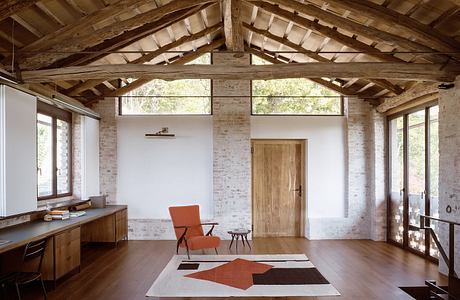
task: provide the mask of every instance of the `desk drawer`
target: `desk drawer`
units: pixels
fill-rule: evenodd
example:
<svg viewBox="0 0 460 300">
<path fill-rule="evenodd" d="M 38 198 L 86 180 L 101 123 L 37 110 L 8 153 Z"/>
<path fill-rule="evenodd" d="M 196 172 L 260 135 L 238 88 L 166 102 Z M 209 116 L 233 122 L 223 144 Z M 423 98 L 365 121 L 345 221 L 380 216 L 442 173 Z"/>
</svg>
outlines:
<svg viewBox="0 0 460 300">
<path fill-rule="evenodd" d="M 128 225 L 127 208 L 116 213 L 116 240 L 117 242 L 127 237 L 128 233 Z"/>
<path fill-rule="evenodd" d="M 57 279 L 63 276 L 76 268 L 80 265 L 80 228 L 78 227 L 73 229 L 66 231 L 55 236 L 55 270 L 56 274 L 55 275 Z"/>
</svg>

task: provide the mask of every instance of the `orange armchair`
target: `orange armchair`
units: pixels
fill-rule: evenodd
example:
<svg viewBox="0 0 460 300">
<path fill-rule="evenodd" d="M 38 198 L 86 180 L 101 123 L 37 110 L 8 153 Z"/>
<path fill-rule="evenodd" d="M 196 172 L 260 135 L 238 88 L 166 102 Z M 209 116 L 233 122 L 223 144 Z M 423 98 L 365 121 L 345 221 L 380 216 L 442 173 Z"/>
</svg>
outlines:
<svg viewBox="0 0 460 300">
<path fill-rule="evenodd" d="M 197 205 L 191 205 L 189 206 L 183 206 L 169 207 L 169 211 L 173 224 L 177 241 L 176 253 L 178 254 L 180 248 L 186 248 L 187 256 L 190 258 L 189 250 L 194 250 L 214 248 L 217 255 L 218 253 L 217 249 L 220 244 L 220 238 L 212 235 L 213 228 L 219 223 L 201 223 L 200 217 L 199 206 Z M 204 235 L 202 225 L 207 225 L 212 226 L 208 232 Z"/>
</svg>

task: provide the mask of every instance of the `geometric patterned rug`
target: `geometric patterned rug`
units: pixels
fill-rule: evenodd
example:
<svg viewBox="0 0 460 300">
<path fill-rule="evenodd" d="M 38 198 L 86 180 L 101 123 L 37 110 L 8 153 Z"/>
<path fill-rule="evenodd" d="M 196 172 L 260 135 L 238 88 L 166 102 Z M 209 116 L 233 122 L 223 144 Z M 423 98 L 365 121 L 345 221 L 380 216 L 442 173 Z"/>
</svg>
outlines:
<svg viewBox="0 0 460 300">
<path fill-rule="evenodd" d="M 341 295 L 314 266 L 304 254 L 283 254 L 279 255 L 194 255 L 189 259 L 183 255 L 175 255 L 161 273 L 146 294 L 147 297 L 273 297 L 303 297 L 337 296 Z"/>
</svg>

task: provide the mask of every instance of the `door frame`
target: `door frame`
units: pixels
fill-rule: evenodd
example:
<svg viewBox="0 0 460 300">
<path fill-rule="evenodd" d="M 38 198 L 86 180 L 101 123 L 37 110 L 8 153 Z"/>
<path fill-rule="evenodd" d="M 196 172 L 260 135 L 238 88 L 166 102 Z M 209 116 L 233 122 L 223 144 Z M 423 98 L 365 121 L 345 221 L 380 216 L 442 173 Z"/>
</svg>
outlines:
<svg viewBox="0 0 460 300">
<path fill-rule="evenodd" d="M 430 109 L 435 106 L 439 105 L 438 101 L 436 100 L 387 116 L 385 135 L 385 142 L 387 151 L 386 156 L 386 165 L 387 167 L 386 174 L 388 181 L 386 189 L 387 209 L 387 230 L 386 235 L 387 243 L 394 245 L 424 258 L 437 263 L 439 260 L 429 254 L 431 234 L 427 231 L 425 235 L 425 253 L 409 247 L 408 243 L 409 221 L 409 201 L 408 154 L 408 149 L 409 145 L 408 138 L 408 116 L 412 113 L 420 111 L 425 111 L 425 134 L 424 138 L 425 156 L 425 215 L 431 215 L 430 203 L 431 199 L 430 186 L 430 167 L 430 131 L 431 127 L 430 122 Z M 398 243 L 392 239 L 391 224 L 392 217 L 391 212 L 392 206 L 390 197 L 391 191 L 391 147 L 389 140 L 390 136 L 390 122 L 398 117 L 403 117 L 403 166 L 404 170 L 403 195 L 403 224 L 404 230 L 402 243 Z"/>
<path fill-rule="evenodd" d="M 308 139 L 285 138 L 281 139 L 269 138 L 252 138 L 251 141 L 251 229 L 255 228 L 254 227 L 254 183 L 254 171 L 253 148 L 255 143 L 271 142 L 272 143 L 282 144 L 294 142 L 298 142 L 301 146 L 301 176 L 300 181 L 302 185 L 302 189 L 300 217 L 299 231 L 300 235 L 298 237 L 306 238 L 305 231 L 305 225 L 307 213 L 307 195 L 308 191 L 307 180 L 308 175 L 306 171 L 307 169 L 308 143 Z"/>
</svg>

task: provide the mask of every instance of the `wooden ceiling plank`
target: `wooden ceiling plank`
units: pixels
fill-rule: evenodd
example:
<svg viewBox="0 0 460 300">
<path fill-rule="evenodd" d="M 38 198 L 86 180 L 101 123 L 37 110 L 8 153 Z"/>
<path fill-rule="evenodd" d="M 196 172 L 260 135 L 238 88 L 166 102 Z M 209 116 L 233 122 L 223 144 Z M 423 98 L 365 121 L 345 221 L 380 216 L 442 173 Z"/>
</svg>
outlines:
<svg viewBox="0 0 460 300">
<path fill-rule="evenodd" d="M 413 36 L 425 45 L 442 52 L 447 52 L 458 51 L 460 48 L 460 42 L 445 35 L 439 31 L 412 18 L 399 13 L 391 9 L 382 6 L 367 0 L 327 0 L 327 2 L 337 7 L 351 11 L 357 15 L 367 17 L 384 23 L 400 31 Z M 460 60 L 460 55 L 454 54 L 453 56 Z"/>
<path fill-rule="evenodd" d="M 241 16 L 242 6 L 241 0 L 223 0 L 224 27 L 224 31 L 226 40 L 225 43 L 228 50 L 235 51 L 244 51 L 244 41 Z M 237 56 L 243 56 L 243 53 L 239 53 L 241 54 Z"/>
<path fill-rule="evenodd" d="M 49 10 L 47 6 L 42 2 L 37 2 L 36 5 L 41 11 L 49 17 L 53 19 L 56 23 L 62 26 L 64 26 L 66 25 L 56 14 Z"/>
<path fill-rule="evenodd" d="M 155 65 L 134 65 L 130 64 L 96 65 L 81 66 L 41 70 L 25 71 L 21 74 L 24 82 L 50 82 L 62 80 L 105 79 L 112 79 L 124 77 L 133 78 L 149 77 L 167 80 L 188 79 L 226 79 L 233 80 L 237 79 L 246 80 L 293 78 L 305 77 L 310 78 L 342 78 L 387 79 L 406 80 L 452 82 L 460 73 L 460 65 L 455 64 L 443 65 L 438 64 L 365 62 L 355 63 L 304 63 L 280 65 L 275 67 L 270 65 L 258 66 L 254 65 L 250 66 L 230 65 L 226 66 L 206 65 L 188 65 L 184 66 L 172 65 L 163 66 Z M 207 45 L 199 49 L 203 49 L 212 45 Z M 219 40 L 212 43 L 221 42 Z"/>
<path fill-rule="evenodd" d="M 459 6 L 455 6 L 450 9 L 446 11 L 437 18 L 430 23 L 429 26 L 435 28 L 443 24 L 448 21 L 460 11 L 460 7 Z"/>
<path fill-rule="evenodd" d="M 21 48 L 22 51 L 36 51 L 48 49 L 57 43 L 67 43 L 72 36 L 77 36 L 83 32 L 91 33 L 94 32 L 92 25 L 108 18 L 116 16 L 128 9 L 138 5 L 149 3 L 149 0 L 119 0 L 119 1 L 107 7 L 89 14 L 73 23 L 61 28 L 60 29 L 41 38 L 26 46 Z M 33 54 L 27 54 L 29 55 L 22 54 L 22 57 L 26 57 L 33 56 Z"/>
<path fill-rule="evenodd" d="M 405 61 L 391 55 L 380 52 L 379 50 L 350 37 L 340 33 L 332 28 L 322 25 L 318 23 L 302 17 L 289 11 L 282 9 L 276 5 L 271 4 L 263 1 L 251 1 L 251 3 L 271 13 L 273 13 L 288 20 L 292 21 L 304 28 L 311 29 L 326 37 L 328 37 L 342 44 L 358 51 L 366 52 L 366 54 L 385 62 L 405 62 Z"/>
<path fill-rule="evenodd" d="M 198 5 L 217 1 L 215 0 L 174 0 L 162 6 L 135 16 L 129 19 L 106 26 L 94 31 L 90 30 L 82 31 L 77 35 L 72 35 L 65 38 L 59 36 L 47 50 L 58 51 L 53 53 L 46 53 L 36 54 L 31 57 L 26 57 L 22 62 L 23 69 L 36 69 L 50 64 L 59 59 L 70 55 L 62 52 L 77 52 L 83 50 L 89 46 L 90 47 L 101 43 L 108 39 L 110 39 L 148 23 L 156 21 L 171 13 L 185 9 L 191 8 Z"/>
<path fill-rule="evenodd" d="M 433 94 L 438 93 L 438 83 L 419 83 L 398 96 L 386 99 L 382 104 L 377 107 L 377 111 L 383 113 L 393 108 L 400 106 L 416 99 L 424 96 Z"/>
<path fill-rule="evenodd" d="M 346 18 L 334 14 L 324 10 L 314 5 L 306 3 L 301 3 L 294 0 L 270 0 L 274 3 L 285 6 L 307 15 L 317 18 L 322 21 L 329 23 L 357 35 L 365 37 L 374 41 L 384 43 L 393 46 L 398 46 L 402 48 L 410 50 L 431 52 L 433 49 L 424 45 L 410 40 L 403 37 L 386 32 L 373 27 L 363 25 Z M 448 57 L 441 55 L 425 55 L 427 60 L 437 63 L 441 63 L 447 61 Z M 257 0 L 247 0 L 250 1 L 259 1 Z"/>
<path fill-rule="evenodd" d="M 47 67 L 53 68 L 88 64 L 108 56 L 111 53 L 103 53 L 107 51 L 115 51 L 123 48 L 139 40 L 148 36 L 151 36 L 157 32 L 171 25 L 184 19 L 209 6 L 211 4 L 206 4 L 201 6 L 197 6 L 192 9 L 185 9 L 165 16 L 160 20 L 149 23 L 130 31 L 128 31 L 112 39 L 107 40 L 100 44 L 86 49 L 85 50 L 89 51 L 102 52 L 100 53 L 85 53 L 75 54 L 61 60 L 55 62 Z"/>
<path fill-rule="evenodd" d="M 39 38 L 43 36 L 44 34 L 30 24 L 18 15 L 12 15 L 11 18 L 26 29 Z"/>
<path fill-rule="evenodd" d="M 4 0 L 0 1 L 0 21 L 2 21 L 13 15 L 30 7 L 36 3 L 41 0 Z"/>
<path fill-rule="evenodd" d="M 167 51 L 174 48 L 182 45 L 205 36 L 210 33 L 214 32 L 222 27 L 222 23 L 218 23 L 218 24 L 191 35 L 181 37 L 176 41 L 159 48 L 153 52 L 147 54 L 137 59 L 127 63 L 131 64 L 140 64 L 148 62 L 161 55 Z M 71 96 L 77 95 L 86 90 L 99 84 L 106 80 L 95 79 L 93 80 L 88 80 L 84 82 L 79 84 L 68 90 L 65 93 Z"/>
</svg>

